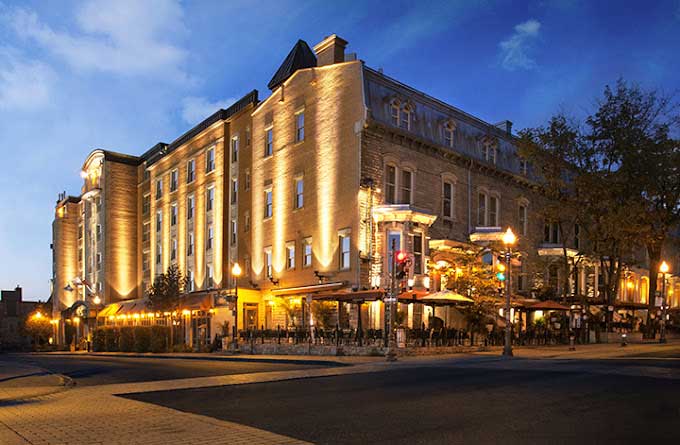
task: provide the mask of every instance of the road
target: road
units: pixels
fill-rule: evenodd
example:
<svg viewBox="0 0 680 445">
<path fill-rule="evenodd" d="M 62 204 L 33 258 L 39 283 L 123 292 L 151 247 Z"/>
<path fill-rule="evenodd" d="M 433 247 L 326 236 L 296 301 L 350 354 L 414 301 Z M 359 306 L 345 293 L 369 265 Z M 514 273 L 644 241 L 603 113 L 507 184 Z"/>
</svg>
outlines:
<svg viewBox="0 0 680 445">
<path fill-rule="evenodd" d="M 472 443 L 637 443 L 657 440 L 661 443 L 680 443 L 680 360 L 630 358 L 611 360 L 565 360 L 501 359 L 490 357 L 476 358 L 370 373 L 246 385 L 135 394 L 127 397 L 189 412 L 235 422 L 296 438 L 322 444 L 427 444 Z"/>
<path fill-rule="evenodd" d="M 162 380 L 250 373 L 318 368 L 322 364 L 273 363 L 253 361 L 235 361 L 188 359 L 127 357 L 82 355 L 24 354 L 12 354 L 8 355 L 0 355 L 0 368 L 3 362 L 44 369 L 52 373 L 64 375 L 72 379 L 77 386 L 87 386 L 118 383 Z"/>
</svg>

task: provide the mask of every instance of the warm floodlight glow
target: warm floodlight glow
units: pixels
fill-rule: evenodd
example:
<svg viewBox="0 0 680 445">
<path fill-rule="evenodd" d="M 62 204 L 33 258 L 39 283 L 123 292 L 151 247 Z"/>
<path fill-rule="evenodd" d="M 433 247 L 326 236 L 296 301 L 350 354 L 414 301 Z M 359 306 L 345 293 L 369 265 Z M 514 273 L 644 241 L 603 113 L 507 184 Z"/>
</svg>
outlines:
<svg viewBox="0 0 680 445">
<path fill-rule="evenodd" d="M 92 301 L 93 301 L 94 304 L 97 305 L 101 304 L 101 298 L 99 296 L 95 296 Z"/>
<path fill-rule="evenodd" d="M 502 238 L 503 243 L 507 246 L 514 245 L 516 241 L 516 237 L 511 228 L 508 228 L 506 232 L 504 234 Z"/>
<path fill-rule="evenodd" d="M 232 275 L 235 277 L 240 277 L 242 273 L 242 270 L 238 262 L 235 262 L 232 268 Z"/>
<path fill-rule="evenodd" d="M 668 263 L 667 265 L 666 261 L 662 261 L 662 262 L 659 268 L 659 271 L 664 274 L 668 273 L 670 269 Z"/>
</svg>

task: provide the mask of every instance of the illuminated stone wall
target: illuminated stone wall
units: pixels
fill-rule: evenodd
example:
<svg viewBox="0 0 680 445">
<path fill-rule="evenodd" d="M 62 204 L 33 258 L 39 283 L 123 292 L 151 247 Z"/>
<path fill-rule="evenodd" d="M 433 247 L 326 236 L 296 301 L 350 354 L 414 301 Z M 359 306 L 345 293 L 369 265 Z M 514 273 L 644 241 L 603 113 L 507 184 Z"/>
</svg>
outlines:
<svg viewBox="0 0 680 445">
<path fill-rule="evenodd" d="M 78 198 L 68 198 L 59 202 L 55 209 L 55 217 L 52 224 L 53 236 L 53 316 L 58 318 L 60 311 L 69 307 L 78 299 L 78 288 L 70 292 L 64 289 L 78 273 L 78 224 L 80 217 L 80 204 Z"/>
</svg>

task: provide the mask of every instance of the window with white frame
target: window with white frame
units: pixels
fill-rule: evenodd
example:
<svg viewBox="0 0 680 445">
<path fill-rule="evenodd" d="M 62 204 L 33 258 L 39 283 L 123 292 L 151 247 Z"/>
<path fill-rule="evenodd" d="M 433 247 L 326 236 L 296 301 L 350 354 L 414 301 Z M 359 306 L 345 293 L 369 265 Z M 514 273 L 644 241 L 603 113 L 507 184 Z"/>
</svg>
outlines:
<svg viewBox="0 0 680 445">
<path fill-rule="evenodd" d="M 455 187 L 453 182 L 444 180 L 442 184 L 442 214 L 445 219 L 454 219 L 454 195 Z"/>
<path fill-rule="evenodd" d="M 238 181 L 237 178 L 232 178 L 231 181 L 231 201 L 230 199 L 231 204 L 236 204 L 237 202 L 238 185 Z"/>
<path fill-rule="evenodd" d="M 187 199 L 187 220 L 189 220 L 193 219 L 195 203 L 194 197 L 190 195 Z"/>
<path fill-rule="evenodd" d="M 177 190 L 178 184 L 178 170 L 174 168 L 171 172 L 170 179 L 170 192 L 173 192 Z"/>
<path fill-rule="evenodd" d="M 231 232 L 230 230 L 231 236 L 230 234 L 231 240 L 231 245 L 235 245 L 237 241 L 237 221 L 232 219 L 231 224 Z"/>
<path fill-rule="evenodd" d="M 412 200 L 413 176 L 413 172 L 408 169 L 403 169 L 401 172 L 401 179 L 400 183 L 401 193 L 401 204 L 411 204 Z"/>
<path fill-rule="evenodd" d="M 187 236 L 187 256 L 192 256 L 194 252 L 194 235 L 191 231 Z"/>
<path fill-rule="evenodd" d="M 234 136 L 231 140 L 231 157 L 232 163 L 234 163 L 238 162 L 239 148 L 239 138 L 238 136 Z"/>
<path fill-rule="evenodd" d="M 271 127 L 266 128 L 265 131 L 264 156 L 266 158 L 272 156 L 273 152 L 273 127 L 269 126 Z"/>
<path fill-rule="evenodd" d="M 250 228 L 250 212 L 246 210 L 245 212 L 244 210 L 244 232 L 249 232 Z"/>
<path fill-rule="evenodd" d="M 206 195 L 206 212 L 209 212 L 213 210 L 214 204 L 214 199 L 215 191 L 214 186 L 210 186 L 207 190 Z"/>
<path fill-rule="evenodd" d="M 186 182 L 189 183 L 193 182 L 195 179 L 195 161 L 196 160 L 192 159 L 187 162 L 187 174 L 186 178 L 187 178 Z"/>
<path fill-rule="evenodd" d="M 150 239 L 150 224 L 149 222 L 145 222 L 144 224 L 143 222 L 142 241 L 144 242 L 148 242 Z"/>
<path fill-rule="evenodd" d="M 265 271 L 266 277 L 272 277 L 272 248 L 273 247 L 269 246 L 264 248 L 264 257 Z"/>
<path fill-rule="evenodd" d="M 267 219 L 272 217 L 273 207 L 273 197 L 272 188 L 269 188 L 264 190 L 264 210 L 263 215 L 264 219 Z"/>
<path fill-rule="evenodd" d="M 178 208 L 176 203 L 173 203 L 171 206 L 171 226 L 175 226 L 177 224 Z"/>
<path fill-rule="evenodd" d="M 162 186 L 163 188 L 162 178 L 160 178 L 156 180 L 156 193 L 155 197 L 157 201 L 158 200 L 162 197 Z"/>
<path fill-rule="evenodd" d="M 454 134 L 455 128 L 453 123 L 449 122 L 448 122 L 444 125 L 443 130 L 443 135 L 444 145 L 448 147 L 453 147 L 454 138 Z"/>
<path fill-rule="evenodd" d="M 177 258 L 177 240 L 173 238 L 171 241 L 171 252 L 170 259 L 171 261 L 175 261 Z"/>
<path fill-rule="evenodd" d="M 400 120 L 400 127 L 406 130 L 410 130 L 412 118 L 412 110 L 410 106 L 406 104 L 401 111 Z"/>
<path fill-rule="evenodd" d="M 295 179 L 295 186 L 294 209 L 301 209 L 304 204 L 304 180 L 301 176 Z"/>
<path fill-rule="evenodd" d="M 187 269 L 186 274 L 186 291 L 191 293 L 194 289 L 194 279 L 193 272 L 191 269 Z"/>
<path fill-rule="evenodd" d="M 150 194 L 145 194 L 143 197 L 143 215 L 148 215 L 150 212 Z"/>
<path fill-rule="evenodd" d="M 398 127 L 400 123 L 400 105 L 397 101 L 393 101 L 390 106 L 390 110 L 391 122 L 394 126 Z"/>
<path fill-rule="evenodd" d="M 207 150 L 206 157 L 206 173 L 208 173 L 214 170 L 215 168 L 215 148 L 211 148 Z"/>
<path fill-rule="evenodd" d="M 162 229 L 162 211 L 157 211 L 156 214 L 156 225 L 155 223 L 156 232 L 160 232 Z"/>
<path fill-rule="evenodd" d="M 484 191 L 478 192 L 477 222 L 478 227 L 498 227 L 499 225 L 500 199 L 496 196 L 488 193 Z"/>
<path fill-rule="evenodd" d="M 312 237 L 304 238 L 302 244 L 303 250 L 302 267 L 310 267 L 312 264 Z"/>
<path fill-rule="evenodd" d="M 300 110 L 295 114 L 295 118 L 296 132 L 295 131 L 296 142 L 300 142 L 304 140 L 305 136 L 304 130 L 305 126 L 305 119 L 304 110 Z"/>
<path fill-rule="evenodd" d="M 206 250 L 210 250 L 213 248 L 214 234 L 214 230 L 212 225 L 208 225 L 207 229 L 206 246 Z"/>
<path fill-rule="evenodd" d="M 520 203 L 518 207 L 518 219 L 519 231 L 521 235 L 526 236 L 527 234 L 527 207 L 525 203 Z"/>
<path fill-rule="evenodd" d="M 295 243 L 292 241 L 286 243 L 286 267 L 289 271 L 295 268 Z"/>
<path fill-rule="evenodd" d="M 350 268 L 351 252 L 351 239 L 349 230 L 344 230 L 339 233 L 339 267 L 342 271 Z"/>
<path fill-rule="evenodd" d="M 495 144 L 491 142 L 486 142 L 482 144 L 482 148 L 483 156 L 484 160 L 490 162 L 494 164 L 496 164 L 496 153 L 497 149 Z"/>
<path fill-rule="evenodd" d="M 488 207 L 488 223 L 490 227 L 498 227 L 499 225 L 498 219 L 499 209 L 499 201 L 497 197 L 489 194 Z"/>
<path fill-rule="evenodd" d="M 397 200 L 396 198 L 397 184 L 397 168 L 393 165 L 386 165 L 385 178 L 385 203 L 390 204 L 395 204 Z"/>
<path fill-rule="evenodd" d="M 206 288 L 212 288 L 214 285 L 214 281 L 213 268 L 212 264 L 207 264 L 206 267 Z"/>
</svg>

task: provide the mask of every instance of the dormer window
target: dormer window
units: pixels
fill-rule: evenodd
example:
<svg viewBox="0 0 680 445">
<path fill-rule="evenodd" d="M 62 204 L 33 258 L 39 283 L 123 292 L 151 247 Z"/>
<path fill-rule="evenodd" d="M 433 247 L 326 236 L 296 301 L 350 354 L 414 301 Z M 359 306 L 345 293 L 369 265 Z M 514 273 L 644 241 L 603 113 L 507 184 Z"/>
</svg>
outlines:
<svg viewBox="0 0 680 445">
<path fill-rule="evenodd" d="M 528 173 L 528 162 L 526 159 L 522 158 L 520 158 L 519 163 L 519 173 L 526 176 Z"/>
<path fill-rule="evenodd" d="M 485 142 L 482 146 L 482 151 L 483 159 L 486 161 L 493 163 L 495 166 L 496 162 L 496 148 L 495 144 L 489 142 Z"/>
<path fill-rule="evenodd" d="M 393 125 L 398 127 L 400 122 L 400 105 L 397 101 L 393 101 L 391 104 L 390 108 L 391 112 L 391 121 Z"/>
<path fill-rule="evenodd" d="M 401 111 L 401 120 L 400 127 L 406 130 L 410 130 L 411 123 L 412 113 L 410 106 L 406 105 Z"/>
</svg>

